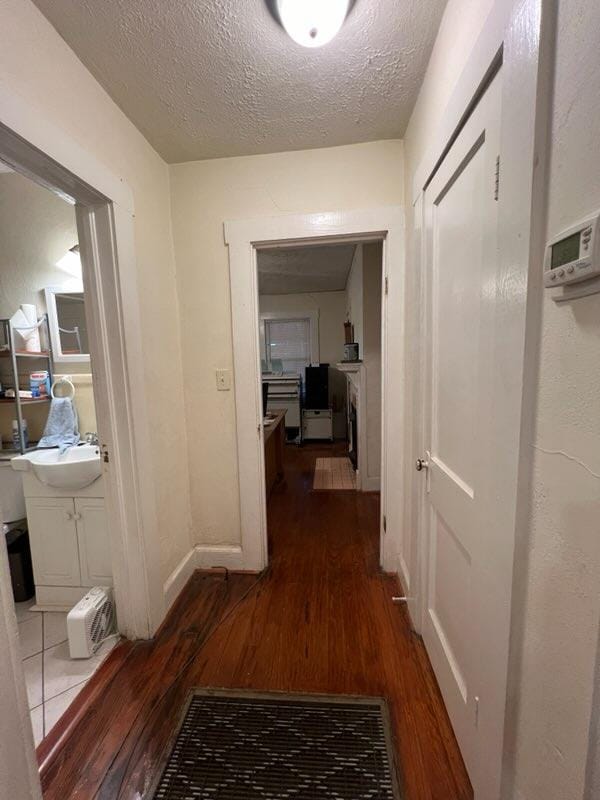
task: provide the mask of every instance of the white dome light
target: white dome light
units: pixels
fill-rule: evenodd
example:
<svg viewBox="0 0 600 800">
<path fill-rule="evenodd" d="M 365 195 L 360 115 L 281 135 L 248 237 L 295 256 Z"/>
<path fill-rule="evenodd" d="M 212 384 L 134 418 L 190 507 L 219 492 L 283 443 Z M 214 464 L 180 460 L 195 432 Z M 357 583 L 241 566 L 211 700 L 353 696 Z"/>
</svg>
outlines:
<svg viewBox="0 0 600 800">
<path fill-rule="evenodd" d="M 349 0 L 278 0 L 277 4 L 280 18 L 283 25 L 290 37 L 300 45 L 313 48 L 321 46 L 329 42 L 337 35 L 343 24 L 348 12 Z"/>
</svg>

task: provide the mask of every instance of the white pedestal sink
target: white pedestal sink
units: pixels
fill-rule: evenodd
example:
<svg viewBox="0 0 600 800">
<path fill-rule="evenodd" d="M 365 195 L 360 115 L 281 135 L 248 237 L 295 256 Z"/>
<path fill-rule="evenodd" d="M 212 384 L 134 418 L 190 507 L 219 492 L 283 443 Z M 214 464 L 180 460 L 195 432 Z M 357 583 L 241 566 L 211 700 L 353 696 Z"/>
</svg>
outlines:
<svg viewBox="0 0 600 800">
<path fill-rule="evenodd" d="M 14 470 L 23 472 L 32 471 L 40 482 L 47 486 L 59 489 L 78 490 L 91 485 L 102 473 L 101 459 L 98 446 L 85 444 L 77 447 L 70 448 L 62 454 L 56 449 L 38 450 L 13 458 L 11 464 Z"/>
</svg>

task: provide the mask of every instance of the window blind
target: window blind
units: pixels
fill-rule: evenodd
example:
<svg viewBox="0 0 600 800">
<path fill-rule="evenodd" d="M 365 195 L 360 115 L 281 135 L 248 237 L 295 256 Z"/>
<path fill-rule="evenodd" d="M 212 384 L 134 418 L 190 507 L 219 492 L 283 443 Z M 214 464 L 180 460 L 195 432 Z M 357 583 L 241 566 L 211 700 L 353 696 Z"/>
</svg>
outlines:
<svg viewBox="0 0 600 800">
<path fill-rule="evenodd" d="M 275 371 L 278 366 L 276 362 L 280 361 L 284 372 L 303 373 L 305 367 L 310 365 L 311 361 L 310 332 L 310 319 L 279 319 L 265 320 L 265 336 L 266 352 L 269 368 Z"/>
</svg>

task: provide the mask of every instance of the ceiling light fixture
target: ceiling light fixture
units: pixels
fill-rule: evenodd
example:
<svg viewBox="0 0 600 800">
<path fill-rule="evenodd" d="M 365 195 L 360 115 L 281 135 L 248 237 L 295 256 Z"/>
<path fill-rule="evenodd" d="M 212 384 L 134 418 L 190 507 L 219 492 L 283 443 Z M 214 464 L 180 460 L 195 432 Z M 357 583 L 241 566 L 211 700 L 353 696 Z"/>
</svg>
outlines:
<svg viewBox="0 0 600 800">
<path fill-rule="evenodd" d="M 70 275 L 81 280 L 82 274 L 79 245 L 77 244 L 68 250 L 66 254 L 57 262 L 56 266 Z"/>
<path fill-rule="evenodd" d="M 304 47 L 316 48 L 324 45 L 331 41 L 340 30 L 347 16 L 351 0 L 277 0 L 277 8 L 281 22 L 286 31 L 293 40 Z"/>
</svg>

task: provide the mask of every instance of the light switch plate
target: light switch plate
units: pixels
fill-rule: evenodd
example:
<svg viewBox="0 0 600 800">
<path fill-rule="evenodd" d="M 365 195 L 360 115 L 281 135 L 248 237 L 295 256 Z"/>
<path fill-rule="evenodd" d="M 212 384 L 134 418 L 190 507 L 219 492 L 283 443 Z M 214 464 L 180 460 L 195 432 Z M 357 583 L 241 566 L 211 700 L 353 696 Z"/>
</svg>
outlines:
<svg viewBox="0 0 600 800">
<path fill-rule="evenodd" d="M 217 387 L 218 391 L 229 391 L 231 388 L 231 374 L 230 370 L 226 369 L 216 370 L 216 379 Z"/>
</svg>

